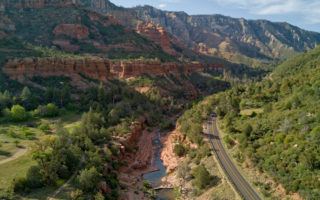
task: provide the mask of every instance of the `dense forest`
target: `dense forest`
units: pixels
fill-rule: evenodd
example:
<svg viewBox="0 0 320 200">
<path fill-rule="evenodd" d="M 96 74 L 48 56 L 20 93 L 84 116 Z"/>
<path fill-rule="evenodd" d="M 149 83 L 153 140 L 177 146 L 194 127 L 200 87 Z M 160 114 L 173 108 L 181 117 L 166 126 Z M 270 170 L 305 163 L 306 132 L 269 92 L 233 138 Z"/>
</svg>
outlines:
<svg viewBox="0 0 320 200">
<path fill-rule="evenodd" d="M 300 55 L 288 60 L 276 68 L 273 73 L 268 76 L 261 82 L 235 86 L 225 92 L 209 97 L 199 104 L 195 106 L 184 114 L 179 121 L 181 124 L 181 130 L 194 141 L 201 141 L 197 134 L 202 130 L 202 124 L 208 117 L 211 111 L 215 111 L 219 116 L 221 125 L 228 134 L 224 139 L 230 148 L 235 145 L 236 140 L 239 144 L 239 154 L 236 160 L 243 162 L 245 158 L 249 158 L 257 168 L 268 173 L 278 182 L 282 183 L 288 192 L 297 192 L 305 199 L 320 199 L 320 184 L 319 179 L 320 165 L 319 130 L 320 116 L 318 112 L 319 106 L 320 48 L 314 50 Z"/>
</svg>

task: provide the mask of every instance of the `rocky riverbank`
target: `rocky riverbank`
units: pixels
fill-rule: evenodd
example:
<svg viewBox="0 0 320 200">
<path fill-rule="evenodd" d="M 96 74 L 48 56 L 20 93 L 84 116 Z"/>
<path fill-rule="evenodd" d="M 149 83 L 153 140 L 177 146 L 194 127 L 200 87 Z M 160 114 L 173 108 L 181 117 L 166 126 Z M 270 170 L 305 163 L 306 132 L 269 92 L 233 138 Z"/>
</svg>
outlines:
<svg viewBox="0 0 320 200">
<path fill-rule="evenodd" d="M 185 138 L 185 137 L 179 130 L 178 128 L 168 134 L 162 140 L 163 144 L 163 148 L 161 154 L 161 158 L 164 164 L 167 169 L 167 176 L 162 178 L 162 186 L 166 188 L 166 187 L 175 188 L 179 193 L 179 199 L 190 200 L 226 199 L 231 200 L 237 199 L 237 197 L 233 190 L 219 169 L 217 162 L 215 159 L 214 155 L 209 156 L 202 159 L 200 163 L 204 165 L 212 176 L 217 180 L 216 184 L 212 186 L 207 188 L 199 193 L 196 193 L 194 189 L 195 188 L 192 183 L 193 180 L 191 176 L 192 170 L 200 164 L 195 162 L 195 160 L 190 158 L 189 156 L 179 157 L 174 153 L 174 147 L 178 142 L 185 144 L 190 149 L 198 150 L 197 145 L 193 144 Z M 189 166 L 188 167 L 186 178 L 181 178 L 181 165 Z"/>
</svg>

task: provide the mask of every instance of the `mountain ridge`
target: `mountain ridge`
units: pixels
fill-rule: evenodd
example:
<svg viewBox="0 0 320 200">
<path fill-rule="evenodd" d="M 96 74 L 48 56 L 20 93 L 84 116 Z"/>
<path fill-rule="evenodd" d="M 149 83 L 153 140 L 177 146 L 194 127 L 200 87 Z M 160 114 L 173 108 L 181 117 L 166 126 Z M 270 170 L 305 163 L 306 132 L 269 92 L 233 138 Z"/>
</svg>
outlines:
<svg viewBox="0 0 320 200">
<path fill-rule="evenodd" d="M 273 22 L 266 20 L 249 20 L 242 18 L 235 18 L 219 14 L 207 15 L 190 15 L 185 12 L 165 11 L 149 6 L 138 6 L 131 8 L 126 8 L 118 6 L 107 0 L 58 0 L 52 1 L 44 0 L 34 1 L 36 0 L 11 1 L 1 0 L 2 10 L 6 7 L 13 8 L 43 8 L 47 6 L 67 6 L 76 5 L 104 15 L 112 16 L 125 26 L 136 31 L 140 28 L 141 23 L 147 24 L 151 23 L 167 32 L 171 43 L 170 50 L 168 47 L 166 52 L 177 53 L 174 49 L 178 46 L 184 50 L 188 49 L 190 56 L 190 50 L 197 54 L 212 57 L 220 57 L 236 63 L 249 65 L 254 67 L 263 66 L 276 60 L 283 60 L 297 53 L 314 48 L 320 41 L 320 33 L 305 30 L 285 22 Z M 156 37 L 150 36 L 149 40 Z M 149 35 L 144 35 L 148 38 Z"/>
<path fill-rule="evenodd" d="M 109 10 L 103 13 L 113 15 L 128 26 L 135 28 L 137 22 L 132 22 L 129 18 L 134 18 L 138 21 L 151 22 L 162 25 L 170 34 L 179 39 L 188 46 L 199 53 L 209 56 L 215 56 L 222 57 L 230 61 L 256 66 L 265 62 L 270 62 L 273 58 L 280 59 L 284 59 L 298 52 L 302 52 L 314 48 L 320 41 L 320 34 L 312 31 L 305 30 L 285 22 L 273 22 L 266 20 L 247 20 L 243 18 L 236 18 L 225 16 L 220 14 L 206 15 L 189 15 L 185 12 L 165 11 L 149 6 L 139 6 L 131 8 L 122 8 L 122 11 L 116 10 Z M 98 10 L 92 6 L 91 9 Z M 258 59 L 260 61 L 255 64 Z"/>
</svg>

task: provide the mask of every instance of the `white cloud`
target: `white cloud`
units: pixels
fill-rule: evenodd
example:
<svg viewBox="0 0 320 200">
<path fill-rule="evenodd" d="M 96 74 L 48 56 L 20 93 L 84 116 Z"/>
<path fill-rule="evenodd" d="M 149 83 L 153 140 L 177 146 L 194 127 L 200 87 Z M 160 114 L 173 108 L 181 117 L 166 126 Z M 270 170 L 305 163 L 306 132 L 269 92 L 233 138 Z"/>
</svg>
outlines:
<svg viewBox="0 0 320 200">
<path fill-rule="evenodd" d="M 162 3 L 158 5 L 158 8 L 162 9 L 167 7 L 167 4 L 163 3 Z"/>
<path fill-rule="evenodd" d="M 293 14 L 300 17 L 307 23 L 311 24 L 320 23 L 320 0 L 209 0 L 215 3 L 225 6 L 231 6 L 239 8 L 247 11 L 252 14 L 265 16 L 270 15 L 276 15 Z"/>
</svg>

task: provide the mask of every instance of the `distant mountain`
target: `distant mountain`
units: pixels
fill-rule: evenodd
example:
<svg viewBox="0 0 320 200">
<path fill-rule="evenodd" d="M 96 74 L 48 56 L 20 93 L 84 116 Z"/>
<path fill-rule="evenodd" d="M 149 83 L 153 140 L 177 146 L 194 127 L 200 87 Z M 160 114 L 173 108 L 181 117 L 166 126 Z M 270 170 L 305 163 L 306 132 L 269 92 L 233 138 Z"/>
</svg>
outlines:
<svg viewBox="0 0 320 200">
<path fill-rule="evenodd" d="M 82 0 L 89 8 L 102 13 L 113 15 L 124 24 L 133 28 L 137 28 L 138 24 L 142 22 L 146 23 L 150 22 L 161 25 L 170 34 L 188 47 L 200 53 L 205 55 L 222 57 L 235 62 L 255 65 L 275 59 L 282 59 L 299 52 L 314 48 L 320 41 L 320 34 L 315 32 L 307 31 L 286 23 L 276 23 L 265 20 L 250 20 L 233 18 L 221 15 L 189 15 L 183 12 L 177 12 L 163 11 L 150 6 L 137 7 L 126 9 L 117 6 L 106 0 Z"/>
<path fill-rule="evenodd" d="M 122 25 L 137 32 L 160 46 L 166 53 L 180 58 L 199 59 L 199 55 L 211 57 L 220 57 L 236 63 L 240 63 L 252 66 L 259 66 L 263 63 L 269 63 L 275 59 L 285 59 L 293 54 L 314 48 L 320 41 L 320 34 L 315 32 L 307 31 L 286 23 L 275 23 L 264 20 L 250 20 L 233 18 L 221 15 L 189 15 L 184 12 L 177 12 L 163 11 L 150 6 L 140 6 L 132 8 L 127 8 L 119 7 L 107 0 L 36 0 L 13 1 L 0 0 L 0 10 L 7 10 L 24 8 L 29 9 L 46 8 L 54 6 L 62 7 L 73 5 L 87 9 L 106 15 L 110 15 Z M 50 11 L 47 17 L 51 17 Z"/>
<path fill-rule="evenodd" d="M 22 41 L 34 45 L 52 47 L 68 52 L 82 54 L 93 54 L 110 58 L 119 58 L 124 59 L 145 57 L 146 58 L 158 58 L 164 61 L 171 61 L 175 60 L 172 56 L 162 50 L 160 46 L 154 42 L 142 36 L 135 31 L 120 24 L 118 20 L 111 16 L 105 16 L 71 3 L 66 2 L 38 1 L 10 1 L 10 3 L 4 4 L 0 13 L 0 38 L 17 38 Z"/>
</svg>

